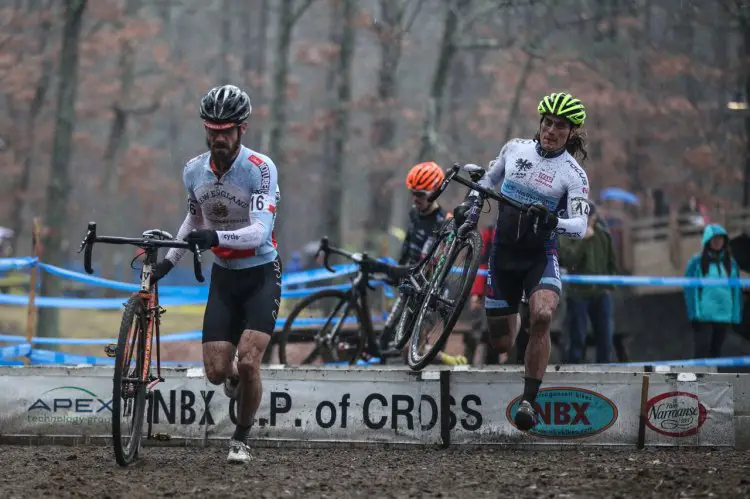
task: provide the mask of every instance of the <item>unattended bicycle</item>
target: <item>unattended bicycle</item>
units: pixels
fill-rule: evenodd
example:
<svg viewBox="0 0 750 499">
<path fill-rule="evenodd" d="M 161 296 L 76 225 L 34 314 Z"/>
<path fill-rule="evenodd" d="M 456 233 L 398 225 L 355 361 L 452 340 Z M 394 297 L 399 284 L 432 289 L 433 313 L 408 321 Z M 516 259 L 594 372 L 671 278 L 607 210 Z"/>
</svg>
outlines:
<svg viewBox="0 0 750 499">
<path fill-rule="evenodd" d="M 160 317 L 167 311 L 159 305 L 158 284 L 151 285 L 151 269 L 156 264 L 159 248 L 176 248 L 192 250 L 195 277 L 200 282 L 204 281 L 201 268 L 201 256 L 197 246 L 191 247 L 187 242 L 174 240 L 171 234 L 158 228 L 145 231 L 140 238 L 97 236 L 96 223 L 90 222 L 79 252 L 84 251 L 84 268 L 88 274 L 94 274 L 91 264 L 93 245 L 97 243 L 132 245 L 144 250 L 140 278 L 140 289 L 127 300 L 122 317 L 117 343 L 105 346 L 106 355 L 115 359 L 113 383 L 112 435 L 116 462 L 122 466 L 127 466 L 137 459 L 142 437 L 146 406 L 155 407 L 155 403 L 148 405 L 154 386 L 164 381 L 160 368 L 160 338 L 159 333 Z M 147 440 L 152 438 L 152 418 L 148 418 Z M 130 421 L 130 429 L 123 431 L 122 426 L 123 418 Z M 152 365 L 152 355 L 154 340 L 156 347 L 156 361 Z"/>
<path fill-rule="evenodd" d="M 420 370 L 427 366 L 443 348 L 462 311 L 477 273 L 481 256 L 482 239 L 477 230 L 478 221 L 487 199 L 493 199 L 510 205 L 522 211 L 527 211 L 528 207 L 491 190 L 484 188 L 476 183 L 485 175 L 486 171 L 478 165 L 466 164 L 463 169 L 469 174 L 470 180 L 457 175 L 461 167 L 455 163 L 451 168 L 446 170 L 446 178 L 438 189 L 429 196 L 428 202 L 435 201 L 453 180 L 469 188 L 464 200 L 454 211 L 454 217 L 439 229 L 429 255 L 431 270 L 428 281 L 417 279 L 412 272 L 403 280 L 399 288 L 406 298 L 406 302 L 397 331 L 397 340 L 402 346 L 411 341 L 408 352 L 408 364 L 414 370 Z M 398 336 L 410 331 L 410 337 Z M 438 332 L 433 338 L 431 332 Z M 422 266 L 428 265 L 423 261 Z"/>
<path fill-rule="evenodd" d="M 400 351 L 382 348 L 375 332 L 369 305 L 368 290 L 374 290 L 371 280 L 375 274 L 383 274 L 391 280 L 398 281 L 409 269 L 405 267 L 391 265 L 372 258 L 365 253 L 353 253 L 331 246 L 327 237 L 322 237 L 317 255 L 323 255 L 323 264 L 330 272 L 336 272 L 329 264 L 330 255 L 338 255 L 350 260 L 358 265 L 357 273 L 351 281 L 351 288 L 346 290 L 336 289 L 322 289 L 302 299 L 290 312 L 278 339 L 279 362 L 289 364 L 292 359 L 290 344 L 312 343 L 312 350 L 304 356 L 300 364 L 310 364 L 319 360 L 323 362 L 344 362 L 352 364 L 364 359 L 377 358 L 384 364 L 386 358 L 400 356 Z"/>
</svg>

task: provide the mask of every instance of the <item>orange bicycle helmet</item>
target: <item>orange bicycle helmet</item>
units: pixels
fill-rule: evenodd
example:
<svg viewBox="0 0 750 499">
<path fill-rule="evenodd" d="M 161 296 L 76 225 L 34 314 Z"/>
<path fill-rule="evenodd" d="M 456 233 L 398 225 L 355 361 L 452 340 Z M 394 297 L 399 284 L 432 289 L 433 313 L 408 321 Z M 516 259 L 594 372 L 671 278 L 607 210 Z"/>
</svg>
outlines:
<svg viewBox="0 0 750 499">
<path fill-rule="evenodd" d="M 409 171 L 406 180 L 406 185 L 408 189 L 416 191 L 433 191 L 438 188 L 445 178 L 445 174 L 437 163 L 430 161 L 417 164 Z"/>
</svg>

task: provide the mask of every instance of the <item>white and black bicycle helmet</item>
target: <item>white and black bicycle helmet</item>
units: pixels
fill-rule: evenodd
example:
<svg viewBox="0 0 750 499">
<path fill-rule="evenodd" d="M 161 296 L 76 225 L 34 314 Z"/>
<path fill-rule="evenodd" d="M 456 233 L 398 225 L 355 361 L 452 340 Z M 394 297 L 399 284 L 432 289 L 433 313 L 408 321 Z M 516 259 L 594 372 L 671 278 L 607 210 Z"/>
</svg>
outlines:
<svg viewBox="0 0 750 499">
<path fill-rule="evenodd" d="M 251 113 L 252 108 L 248 94 L 236 86 L 232 85 L 225 85 L 212 88 L 201 100 L 200 111 L 200 116 L 206 123 L 207 126 L 214 125 L 214 128 L 227 128 L 239 124 L 246 120 Z"/>
</svg>

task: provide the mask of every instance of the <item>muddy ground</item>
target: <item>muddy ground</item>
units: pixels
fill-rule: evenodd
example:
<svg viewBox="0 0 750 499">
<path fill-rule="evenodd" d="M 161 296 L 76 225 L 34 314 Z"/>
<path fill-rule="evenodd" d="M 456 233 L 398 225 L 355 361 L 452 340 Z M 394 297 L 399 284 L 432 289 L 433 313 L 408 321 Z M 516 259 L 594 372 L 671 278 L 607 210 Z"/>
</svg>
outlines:
<svg viewBox="0 0 750 499">
<path fill-rule="evenodd" d="M 465 449 L 407 448 L 332 448 L 302 449 L 254 448 L 254 463 L 248 466 L 226 465 L 226 448 L 146 447 L 136 465 L 126 469 L 116 466 L 109 446 L 56 447 L 52 446 L 0 446 L 0 498 L 71 497 L 241 497 L 245 498 L 328 497 L 625 497 L 650 498 L 695 497 L 750 497 L 750 451 L 669 448 L 640 451 L 594 448 L 582 450 L 523 450 L 503 448 Z"/>
</svg>

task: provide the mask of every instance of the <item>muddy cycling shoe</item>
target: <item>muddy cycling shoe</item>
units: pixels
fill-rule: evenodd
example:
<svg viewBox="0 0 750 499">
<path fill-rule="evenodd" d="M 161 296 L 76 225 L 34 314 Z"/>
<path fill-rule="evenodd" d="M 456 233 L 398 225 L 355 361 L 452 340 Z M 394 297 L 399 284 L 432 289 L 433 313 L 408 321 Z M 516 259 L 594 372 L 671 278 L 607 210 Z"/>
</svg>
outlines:
<svg viewBox="0 0 750 499">
<path fill-rule="evenodd" d="M 231 438 L 227 462 L 233 464 L 243 464 L 248 463 L 253 460 L 249 446 L 245 443 Z"/>
<path fill-rule="evenodd" d="M 529 431 L 538 423 L 538 417 L 532 405 L 528 401 L 524 400 L 520 405 L 515 416 L 515 423 L 518 429 L 522 431 Z"/>
</svg>

